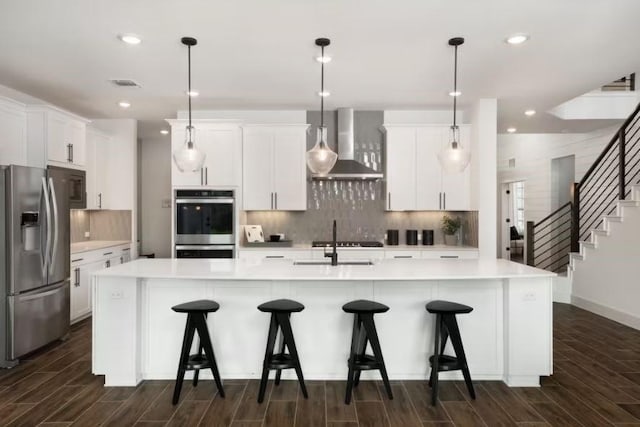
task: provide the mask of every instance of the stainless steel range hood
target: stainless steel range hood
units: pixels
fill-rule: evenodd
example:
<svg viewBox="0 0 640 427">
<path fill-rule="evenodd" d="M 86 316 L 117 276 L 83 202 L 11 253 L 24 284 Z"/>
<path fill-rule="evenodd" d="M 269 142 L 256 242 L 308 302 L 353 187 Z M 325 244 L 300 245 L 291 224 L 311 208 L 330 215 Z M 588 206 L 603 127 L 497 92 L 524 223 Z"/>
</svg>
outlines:
<svg viewBox="0 0 640 427">
<path fill-rule="evenodd" d="M 377 180 L 383 178 L 383 174 L 372 169 L 354 160 L 354 111 L 350 108 L 340 108 L 338 111 L 338 142 L 337 146 L 338 150 L 338 160 L 330 172 L 326 175 L 313 174 L 312 178 L 318 180 Z"/>
</svg>

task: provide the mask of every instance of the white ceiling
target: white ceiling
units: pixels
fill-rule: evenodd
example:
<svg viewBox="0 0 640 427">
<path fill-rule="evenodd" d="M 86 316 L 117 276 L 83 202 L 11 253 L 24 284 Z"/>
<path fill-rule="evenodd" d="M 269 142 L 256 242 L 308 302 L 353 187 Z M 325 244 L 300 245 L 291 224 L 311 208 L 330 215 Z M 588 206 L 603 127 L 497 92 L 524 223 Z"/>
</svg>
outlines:
<svg viewBox="0 0 640 427">
<path fill-rule="evenodd" d="M 182 36 L 195 36 L 200 42 L 193 50 L 193 87 L 202 94 L 194 100 L 194 109 L 318 109 L 319 68 L 314 38 L 324 36 L 333 39 L 327 51 L 334 60 L 326 66 L 327 107 L 351 106 L 358 109 L 422 109 L 450 105 L 453 52 L 446 42 L 451 36 L 464 36 L 467 41 L 460 49 L 460 101 L 464 106 L 483 96 L 499 98 L 499 133 L 512 124 L 522 132 L 584 131 L 605 126 L 610 122 L 565 122 L 545 114 L 545 110 L 621 76 L 640 69 L 638 50 L 640 1 L 636 0 L 409 0 L 236 0 L 232 1 L 182 0 L 2 0 L 0 19 L 0 83 L 92 118 L 132 117 L 154 124 L 186 108 L 186 48 L 179 43 Z M 505 36 L 521 32 L 531 34 L 531 41 L 515 48 L 504 43 Z M 116 35 L 128 32 L 142 35 L 143 43 L 137 46 L 124 45 Z M 133 79 L 143 87 L 136 89 L 117 88 L 108 79 Z M 121 110 L 116 103 L 125 98 L 133 104 L 129 110 Z M 530 107 L 541 113 L 529 119 L 521 113 Z"/>
</svg>

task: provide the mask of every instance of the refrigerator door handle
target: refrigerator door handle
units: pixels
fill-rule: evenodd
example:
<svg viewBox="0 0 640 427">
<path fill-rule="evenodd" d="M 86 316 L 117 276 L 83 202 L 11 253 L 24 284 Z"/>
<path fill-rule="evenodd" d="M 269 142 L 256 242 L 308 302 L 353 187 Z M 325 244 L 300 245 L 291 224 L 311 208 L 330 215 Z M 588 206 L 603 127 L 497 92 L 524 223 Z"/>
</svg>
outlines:
<svg viewBox="0 0 640 427">
<path fill-rule="evenodd" d="M 52 229 L 51 216 L 51 209 L 49 193 L 47 188 L 46 179 L 42 176 L 42 185 L 45 205 L 46 215 L 46 234 L 45 251 L 43 259 L 43 269 L 45 273 L 48 265 L 48 260 L 49 254 L 51 250 L 51 233 Z"/>
<path fill-rule="evenodd" d="M 59 218 L 57 204 L 57 199 L 52 178 L 49 178 L 49 185 L 51 193 L 52 199 L 52 203 L 54 218 L 53 222 L 54 224 L 53 239 L 53 243 L 51 251 L 50 263 L 49 268 L 50 274 L 55 263 L 56 255 L 56 249 L 58 244 L 59 232 Z"/>
</svg>

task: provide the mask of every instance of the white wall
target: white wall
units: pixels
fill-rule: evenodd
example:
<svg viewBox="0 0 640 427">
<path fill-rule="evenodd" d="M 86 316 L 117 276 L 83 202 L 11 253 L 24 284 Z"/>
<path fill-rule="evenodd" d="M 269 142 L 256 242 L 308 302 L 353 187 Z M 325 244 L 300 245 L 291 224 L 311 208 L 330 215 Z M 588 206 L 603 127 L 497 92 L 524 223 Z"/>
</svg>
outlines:
<svg viewBox="0 0 640 427">
<path fill-rule="evenodd" d="M 109 149 L 109 163 L 106 169 L 109 173 L 110 188 L 118 189 L 118 195 L 113 199 L 119 203 L 111 208 L 115 209 L 131 209 L 132 215 L 131 223 L 132 229 L 132 242 L 138 242 L 138 224 L 137 217 L 138 213 L 137 202 L 138 193 L 137 188 L 137 121 L 133 119 L 100 119 L 91 121 L 91 126 L 112 136 L 112 145 Z M 138 250 L 137 245 L 133 245 L 132 257 L 137 257 Z"/>
<path fill-rule="evenodd" d="M 498 134 L 498 183 L 517 181 L 525 181 L 525 221 L 537 221 L 543 218 L 551 212 L 552 200 L 552 174 L 551 163 L 552 159 L 571 155 L 575 155 L 575 181 L 579 181 L 616 132 L 618 127 L 610 127 L 586 134 Z M 515 159 L 515 168 L 509 168 L 509 159 Z"/>
<path fill-rule="evenodd" d="M 609 236 L 596 236 L 596 249 L 588 248 L 583 248 L 584 259 L 575 261 L 573 276 L 572 297 L 572 303 L 581 307 L 635 328 L 640 329 L 640 289 L 638 285 L 640 250 L 637 239 L 640 234 L 640 207 L 624 207 L 622 211 L 623 222 L 613 222 L 608 225 Z"/>
<path fill-rule="evenodd" d="M 141 139 L 140 144 L 140 171 L 141 181 L 140 185 L 141 203 L 141 253 L 155 253 L 155 257 L 164 258 L 171 257 L 171 207 L 163 207 L 162 201 L 171 199 L 171 143 L 170 136 L 158 135 L 157 138 Z"/>
<path fill-rule="evenodd" d="M 471 208 L 478 211 L 478 230 L 479 256 L 485 258 L 496 258 L 498 243 L 498 208 L 497 195 L 498 191 L 496 167 L 497 149 L 497 99 L 480 99 L 472 106 L 471 115 L 472 132 L 471 139 Z"/>
</svg>

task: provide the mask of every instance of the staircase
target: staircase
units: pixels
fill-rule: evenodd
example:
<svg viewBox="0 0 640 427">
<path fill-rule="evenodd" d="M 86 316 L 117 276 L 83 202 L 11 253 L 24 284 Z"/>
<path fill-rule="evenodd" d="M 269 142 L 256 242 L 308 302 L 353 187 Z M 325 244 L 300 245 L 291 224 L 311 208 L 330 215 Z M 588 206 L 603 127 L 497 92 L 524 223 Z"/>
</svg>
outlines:
<svg viewBox="0 0 640 427">
<path fill-rule="evenodd" d="M 580 181 L 573 186 L 572 201 L 562 206 L 537 223 L 527 222 L 527 264 L 559 273 L 567 272 L 570 279 L 580 263 L 597 254 L 599 242 L 609 237 L 612 230 L 611 223 L 620 223 L 624 221 L 625 210 L 640 207 L 640 115 L 640 103 L 627 119 Z"/>
</svg>

